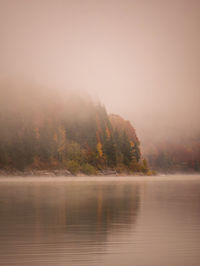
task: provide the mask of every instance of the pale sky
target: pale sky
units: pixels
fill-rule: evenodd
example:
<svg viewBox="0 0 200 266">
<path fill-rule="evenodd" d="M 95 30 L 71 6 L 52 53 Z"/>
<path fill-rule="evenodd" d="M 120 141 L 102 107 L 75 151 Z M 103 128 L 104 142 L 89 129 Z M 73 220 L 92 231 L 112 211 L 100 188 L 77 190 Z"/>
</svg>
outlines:
<svg viewBox="0 0 200 266">
<path fill-rule="evenodd" d="M 98 98 L 106 105 L 108 112 L 117 113 L 130 120 L 136 129 L 140 139 L 150 136 L 162 136 L 166 133 L 170 136 L 182 134 L 186 132 L 195 131 L 200 128 L 200 37 L 200 0 L 195 0 L 0 0 L 0 79 L 29 80 L 49 87 L 86 91 Z"/>
</svg>

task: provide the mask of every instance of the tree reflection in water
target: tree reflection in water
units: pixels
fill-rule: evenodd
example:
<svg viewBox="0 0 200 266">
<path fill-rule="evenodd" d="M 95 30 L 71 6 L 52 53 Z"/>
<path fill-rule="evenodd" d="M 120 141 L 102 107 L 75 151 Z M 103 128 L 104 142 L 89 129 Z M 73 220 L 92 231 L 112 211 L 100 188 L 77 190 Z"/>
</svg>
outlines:
<svg viewBox="0 0 200 266">
<path fill-rule="evenodd" d="M 121 182 L 67 182 L 62 181 L 43 182 L 37 181 L 14 183 L 2 183 L 0 189 L 0 241 L 2 248 L 0 252 L 2 256 L 4 265 L 24 265 L 28 263 L 31 265 L 39 265 L 40 261 L 43 261 L 41 265 L 67 265 L 62 263 L 70 261 L 70 265 L 80 264 L 80 261 L 87 263 L 95 258 L 92 257 L 106 252 L 106 248 L 108 236 L 112 234 L 117 234 L 125 230 L 130 230 L 136 220 L 140 202 L 139 186 L 137 183 Z"/>
</svg>

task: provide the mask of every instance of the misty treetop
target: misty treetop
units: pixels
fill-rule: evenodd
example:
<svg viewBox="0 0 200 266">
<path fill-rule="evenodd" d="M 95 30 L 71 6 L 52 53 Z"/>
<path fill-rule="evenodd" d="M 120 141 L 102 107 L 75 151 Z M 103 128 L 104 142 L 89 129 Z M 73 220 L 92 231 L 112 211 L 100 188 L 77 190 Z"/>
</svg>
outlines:
<svg viewBox="0 0 200 266">
<path fill-rule="evenodd" d="M 120 172 L 147 172 L 148 168 L 145 164 L 145 162 L 141 162 L 140 145 L 134 129 L 130 123 L 117 115 L 108 115 L 104 106 L 99 103 L 94 103 L 89 97 L 72 93 L 56 94 L 46 91 L 32 90 L 31 94 L 25 90 L 19 90 L 17 96 L 12 94 L 9 90 L 5 90 L 4 97 L 1 98 L 1 103 L 0 122 L 1 126 L 0 135 L 0 168 L 5 169 L 16 169 L 20 170 L 41 169 L 67 169 L 75 174 L 81 172 L 88 174 L 95 174 L 97 171 L 105 169 L 115 169 Z"/>
</svg>

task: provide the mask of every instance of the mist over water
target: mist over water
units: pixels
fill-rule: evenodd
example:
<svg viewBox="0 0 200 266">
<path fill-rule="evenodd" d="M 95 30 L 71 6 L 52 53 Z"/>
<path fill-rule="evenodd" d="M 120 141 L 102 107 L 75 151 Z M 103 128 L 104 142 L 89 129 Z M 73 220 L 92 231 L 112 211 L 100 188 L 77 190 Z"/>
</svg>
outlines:
<svg viewBox="0 0 200 266">
<path fill-rule="evenodd" d="M 180 176 L 144 177 L 77 177 L 69 178 L 63 177 L 57 178 L 5 177 L 0 179 L 0 259 L 0 266 L 18 265 L 22 266 L 51 265 L 61 266 L 66 265 L 101 265 L 110 266 L 119 265 L 132 266 L 134 262 L 139 266 L 171 265 L 176 266 L 198 266 L 200 259 L 200 233 L 199 218 L 200 176 Z"/>
</svg>

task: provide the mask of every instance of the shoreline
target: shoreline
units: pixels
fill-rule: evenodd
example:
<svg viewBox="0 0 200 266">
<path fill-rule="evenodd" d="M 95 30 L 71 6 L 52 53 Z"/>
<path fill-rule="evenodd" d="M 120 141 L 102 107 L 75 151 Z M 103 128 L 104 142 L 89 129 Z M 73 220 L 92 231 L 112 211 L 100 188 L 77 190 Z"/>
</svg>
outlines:
<svg viewBox="0 0 200 266">
<path fill-rule="evenodd" d="M 196 172 L 197 173 L 193 172 L 187 173 L 189 172 L 175 173 L 157 173 L 159 172 L 150 175 L 142 172 L 137 172 L 133 173 L 123 172 L 119 173 L 113 170 L 105 170 L 99 171 L 95 174 L 91 174 L 91 175 L 79 172 L 80 173 L 74 174 L 73 174 L 67 170 L 30 170 L 26 171 L 12 170 L 1 170 L 0 168 L 0 179 L 7 178 L 37 178 L 35 179 L 42 178 L 56 178 L 54 179 L 63 178 L 67 178 L 71 179 L 71 178 L 75 179 L 88 178 L 92 177 L 93 178 L 116 177 L 131 177 L 129 178 L 137 177 L 141 178 L 142 177 L 160 177 L 164 179 L 166 177 L 182 175 L 185 176 L 190 175 L 195 176 L 199 176 L 200 174 L 200 173 Z"/>
<path fill-rule="evenodd" d="M 91 175 L 80 172 L 76 174 L 72 174 L 70 171 L 66 170 L 29 170 L 25 171 L 13 170 L 0 170 L 0 178 L 3 177 L 49 177 L 87 177 L 92 176 L 96 177 L 111 176 L 115 177 L 119 176 L 150 176 L 142 172 L 132 173 L 124 172 L 118 173 L 117 171 L 113 170 L 105 170 L 99 171 L 95 174 L 93 174 Z"/>
</svg>

